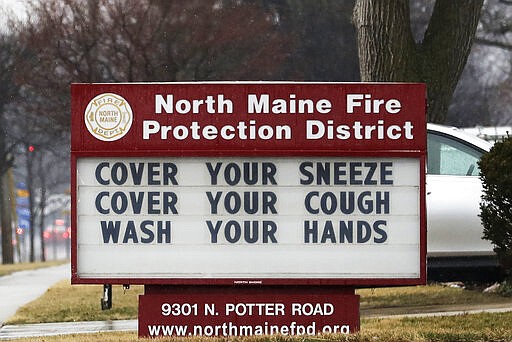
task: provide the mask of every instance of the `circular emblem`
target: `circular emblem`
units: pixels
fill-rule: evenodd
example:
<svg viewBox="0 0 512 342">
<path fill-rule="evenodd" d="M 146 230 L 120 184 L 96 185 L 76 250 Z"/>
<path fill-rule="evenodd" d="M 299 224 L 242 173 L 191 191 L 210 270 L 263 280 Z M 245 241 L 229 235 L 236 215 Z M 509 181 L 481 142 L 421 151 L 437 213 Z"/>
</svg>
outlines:
<svg viewBox="0 0 512 342">
<path fill-rule="evenodd" d="M 88 131 L 96 138 L 103 141 L 115 141 L 125 136 L 131 127 L 133 119 L 133 115 L 131 107 L 125 99 L 117 94 L 109 93 L 104 93 L 93 98 L 89 103 L 85 111 L 85 121 Z"/>
</svg>

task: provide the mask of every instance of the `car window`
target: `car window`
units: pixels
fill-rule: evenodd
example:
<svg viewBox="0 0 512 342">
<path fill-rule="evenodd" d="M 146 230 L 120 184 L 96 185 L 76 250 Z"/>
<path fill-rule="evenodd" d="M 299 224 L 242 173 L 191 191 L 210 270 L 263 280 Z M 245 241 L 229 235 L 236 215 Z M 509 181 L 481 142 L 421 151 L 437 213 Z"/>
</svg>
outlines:
<svg viewBox="0 0 512 342">
<path fill-rule="evenodd" d="M 479 168 L 477 163 L 483 153 L 482 151 L 470 145 L 450 137 L 428 132 L 428 142 L 427 147 L 428 151 L 427 164 L 427 173 L 434 175 L 479 176 Z"/>
</svg>

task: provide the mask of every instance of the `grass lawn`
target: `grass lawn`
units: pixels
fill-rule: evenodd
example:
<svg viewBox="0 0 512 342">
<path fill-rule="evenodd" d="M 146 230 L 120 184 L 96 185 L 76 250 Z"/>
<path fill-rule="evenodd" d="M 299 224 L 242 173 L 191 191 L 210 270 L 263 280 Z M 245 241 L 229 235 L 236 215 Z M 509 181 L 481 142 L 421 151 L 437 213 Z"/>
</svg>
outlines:
<svg viewBox="0 0 512 342">
<path fill-rule="evenodd" d="M 77 321 L 113 320 L 122 319 L 136 319 L 138 310 L 138 296 L 143 293 L 143 286 L 133 286 L 126 291 L 119 285 L 113 286 L 113 306 L 111 310 L 102 311 L 100 307 L 100 299 L 102 295 L 102 285 L 71 285 L 69 280 L 65 280 L 58 283 L 47 291 L 43 296 L 23 307 L 5 323 L 13 324 Z M 478 291 L 465 290 L 458 288 L 451 288 L 438 285 L 367 289 L 356 290 L 361 297 L 360 302 L 363 313 L 365 309 L 403 307 L 422 307 L 432 305 L 467 304 L 482 304 L 512 302 L 512 298 L 505 298 L 495 294 L 484 294 Z"/>
<path fill-rule="evenodd" d="M 111 310 L 101 310 L 100 301 L 103 294 L 103 285 L 71 285 L 69 280 L 63 280 L 52 287 L 41 297 L 19 309 L 16 314 L 5 323 L 10 324 L 43 323 L 52 322 L 61 322 L 84 321 L 129 319 L 136 319 L 138 310 L 138 295 L 143 293 L 143 286 L 133 286 L 129 289 L 125 291 L 120 285 L 113 286 L 113 292 L 112 296 L 113 306 Z"/>
<path fill-rule="evenodd" d="M 491 313 L 471 314 L 452 316 L 422 318 L 382 319 L 371 319 L 362 321 L 360 336 L 365 338 L 353 340 L 356 341 L 468 341 L 512 341 L 512 312 L 506 313 Z"/>
<path fill-rule="evenodd" d="M 501 303 L 505 301 L 512 303 L 512 298 L 505 298 L 497 294 L 489 293 L 483 293 L 479 291 L 471 290 L 467 290 L 439 285 L 428 285 L 426 286 L 418 286 L 398 287 L 367 289 L 360 289 L 355 292 L 360 295 L 360 303 L 361 309 L 372 308 L 383 308 L 409 306 L 454 305 L 452 304 L 480 304 Z"/>
<path fill-rule="evenodd" d="M 512 341 L 512 313 L 503 313 L 499 314 L 480 314 L 453 316 L 449 317 L 388 319 L 378 319 L 362 320 L 361 331 L 353 335 L 326 335 L 310 337 L 299 336 L 295 337 L 282 336 L 264 337 L 230 338 L 229 341 L 266 342 L 311 342 L 334 341 L 361 342 L 404 342 L 408 341 L 415 342 L 435 341 L 442 342 L 467 341 L 497 342 Z M 138 341 L 137 332 L 114 332 L 112 333 L 82 334 L 61 336 L 51 336 L 34 339 L 20 339 L 20 341 L 50 341 L 91 342 Z M 229 339 L 214 338 L 160 338 L 156 341 L 186 341 L 190 342 L 203 341 L 213 342 L 220 341 L 226 341 Z"/>
<path fill-rule="evenodd" d="M 476 314 L 445 317 L 413 318 L 362 319 L 360 333 L 348 336 L 340 335 L 331 335 L 315 337 L 271 337 L 230 338 L 229 341 L 310 341 L 314 342 L 325 341 L 348 341 L 352 342 L 371 341 L 512 341 L 512 313 L 491 313 Z M 125 292 L 121 286 L 113 286 L 113 309 L 105 311 L 100 310 L 100 300 L 102 293 L 102 285 L 72 285 L 66 280 L 57 284 L 46 292 L 42 297 L 22 308 L 6 324 L 12 324 L 67 321 L 132 319 L 137 319 L 137 296 L 143 293 L 143 286 L 133 286 Z M 512 302 L 512 298 L 504 298 L 494 294 L 483 294 L 479 292 L 435 285 L 424 286 L 393 288 L 365 289 L 356 291 L 361 297 L 361 309 L 410 306 L 409 307 L 443 304 L 482 304 Z M 137 341 L 137 332 L 106 333 L 25 339 L 25 341 Z M 221 339 L 207 338 L 187 338 L 186 341 L 226 341 Z M 169 338 L 158 341 L 183 341 L 178 338 Z"/>
</svg>

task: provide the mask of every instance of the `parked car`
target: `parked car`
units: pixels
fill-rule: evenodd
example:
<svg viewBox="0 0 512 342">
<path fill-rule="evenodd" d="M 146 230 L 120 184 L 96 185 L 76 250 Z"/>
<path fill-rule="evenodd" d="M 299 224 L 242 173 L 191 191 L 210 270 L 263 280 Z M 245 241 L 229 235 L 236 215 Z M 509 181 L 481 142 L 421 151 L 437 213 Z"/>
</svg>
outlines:
<svg viewBox="0 0 512 342">
<path fill-rule="evenodd" d="M 483 233 L 483 228 L 479 215 L 480 211 L 479 206 L 482 194 L 482 185 L 479 176 L 478 162 L 481 156 L 493 146 L 488 142 L 455 128 L 431 124 L 428 124 L 426 195 L 427 201 L 427 250 L 429 278 L 453 278 L 468 277 L 487 274 L 496 275 L 499 271 L 497 260 L 490 241 L 482 239 Z"/>
</svg>

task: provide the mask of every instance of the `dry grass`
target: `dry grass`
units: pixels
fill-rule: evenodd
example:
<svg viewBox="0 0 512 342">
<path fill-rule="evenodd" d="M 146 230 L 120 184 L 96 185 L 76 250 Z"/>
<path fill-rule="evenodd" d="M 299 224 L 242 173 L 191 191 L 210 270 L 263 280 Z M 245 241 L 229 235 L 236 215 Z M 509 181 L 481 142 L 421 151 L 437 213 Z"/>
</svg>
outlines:
<svg viewBox="0 0 512 342">
<path fill-rule="evenodd" d="M 471 290 L 466 290 L 459 288 L 453 288 L 440 285 L 430 285 L 426 286 L 393 287 L 387 288 L 365 289 L 356 290 L 360 297 L 360 304 L 362 309 L 369 308 L 375 308 L 413 306 L 445 305 L 458 304 L 478 304 L 501 303 L 505 301 L 512 302 L 512 298 L 505 298 L 497 294 L 487 293 Z"/>
<path fill-rule="evenodd" d="M 41 268 L 55 266 L 67 263 L 70 261 L 68 260 L 57 260 L 55 261 L 38 262 L 30 263 L 20 263 L 14 264 L 0 265 L 0 276 L 3 276 L 19 271 L 31 270 Z"/>
<path fill-rule="evenodd" d="M 143 286 L 133 286 L 129 289 L 125 291 L 121 286 L 113 286 L 113 309 L 102 311 L 100 304 L 103 289 L 103 285 L 71 285 L 69 280 L 65 280 L 58 283 L 47 291 L 43 296 L 19 309 L 15 316 L 11 317 L 6 323 L 11 324 L 41 323 L 50 322 L 90 321 L 103 320 L 133 319 L 137 317 L 138 307 L 138 295 L 143 293 Z"/>
<path fill-rule="evenodd" d="M 113 286 L 113 306 L 111 310 L 102 311 L 100 305 L 100 299 L 102 295 L 102 285 L 71 285 L 69 279 L 60 282 L 48 290 L 43 296 L 23 307 L 12 317 L 6 322 L 10 324 L 81 321 L 128 319 L 136 319 L 138 310 L 138 296 L 143 293 L 143 286 L 133 286 L 125 292 L 121 285 Z M 445 287 L 438 285 L 429 285 L 429 286 L 365 289 L 356 291 L 361 297 L 361 309 L 393 307 L 409 307 L 433 305 L 466 304 L 477 304 L 500 303 L 507 301 L 512 302 L 511 298 L 506 299 L 495 294 L 482 294 L 481 292 Z"/>
<path fill-rule="evenodd" d="M 67 280 L 60 282 L 51 288 L 40 298 L 20 309 L 7 323 L 14 324 L 77 321 L 112 320 L 119 319 L 136 319 L 138 310 L 138 295 L 143 294 L 143 286 L 133 286 L 125 292 L 121 286 L 113 286 L 113 306 L 111 310 L 102 311 L 100 307 L 100 299 L 102 295 L 102 285 L 73 285 Z M 512 298 L 504 298 L 496 294 L 484 294 L 480 292 L 446 287 L 438 285 L 423 286 L 367 289 L 356 290 L 361 297 L 361 309 L 403 307 L 419 307 L 435 305 L 466 304 L 482 304 L 512 302 Z"/>
<path fill-rule="evenodd" d="M 174 338 L 158 339 L 158 341 L 184 341 L 191 342 L 206 341 L 210 342 L 227 341 L 257 342 L 262 341 L 318 342 L 325 341 L 371 342 L 411 341 L 415 342 L 432 341 L 512 341 L 512 313 L 498 313 L 452 316 L 454 317 L 367 319 L 362 320 L 360 333 L 348 336 L 340 335 L 329 335 L 314 337 L 294 337 L 280 336 L 218 339 L 214 338 Z M 42 297 L 19 310 L 17 314 L 9 320 L 8 324 L 66 321 L 131 319 L 137 318 L 137 296 L 143 293 L 143 286 L 133 286 L 125 294 L 121 286 L 113 286 L 113 309 L 106 311 L 100 310 L 100 300 L 102 293 L 102 285 L 70 285 L 69 281 L 63 281 L 50 289 Z M 361 297 L 362 307 L 419 306 L 434 304 L 471 304 L 501 302 L 505 299 L 496 295 L 482 294 L 478 292 L 444 287 L 437 285 L 430 286 L 357 290 Z M 111 333 L 83 334 L 23 339 L 19 341 L 92 341 L 138 341 L 137 332 L 113 332 Z"/>
<path fill-rule="evenodd" d="M 504 313 L 500 314 L 484 314 L 464 315 L 449 317 L 419 318 L 387 319 L 362 320 L 361 332 L 353 335 L 327 335 L 312 337 L 299 336 L 295 337 L 283 336 L 262 337 L 204 338 L 199 337 L 189 338 L 160 338 L 156 341 L 189 342 L 197 342 L 201 341 L 214 342 L 222 341 L 257 342 L 317 342 L 336 341 L 359 342 L 415 342 L 436 341 L 441 342 L 464 341 L 471 342 L 476 341 L 497 342 L 512 341 L 512 313 Z M 152 341 L 156 339 L 138 339 L 136 332 L 115 332 L 111 333 L 83 334 L 37 338 L 20 339 L 19 341 L 49 341 L 91 342 L 138 341 Z"/>
<path fill-rule="evenodd" d="M 391 341 L 504 341 L 512 341 L 512 312 L 508 313 L 492 313 L 470 314 L 446 317 L 414 318 L 390 319 L 374 319 L 362 321 L 362 336 L 379 336 L 378 340 Z"/>
</svg>

